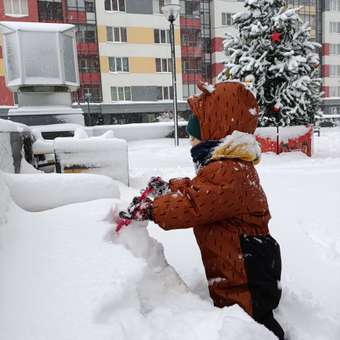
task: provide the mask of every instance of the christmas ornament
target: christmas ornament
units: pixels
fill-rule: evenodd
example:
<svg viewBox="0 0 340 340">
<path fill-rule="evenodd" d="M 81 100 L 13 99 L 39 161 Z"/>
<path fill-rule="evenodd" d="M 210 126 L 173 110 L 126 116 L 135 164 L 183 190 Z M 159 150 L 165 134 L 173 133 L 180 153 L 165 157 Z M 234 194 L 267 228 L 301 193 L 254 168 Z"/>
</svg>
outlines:
<svg viewBox="0 0 340 340">
<path fill-rule="evenodd" d="M 281 33 L 277 32 L 273 32 L 275 33 L 272 33 L 271 37 L 271 41 L 274 42 L 281 42 Z"/>
<path fill-rule="evenodd" d="M 275 106 L 274 104 L 273 111 L 275 113 L 276 113 L 280 112 L 281 108 L 282 107 L 276 104 Z"/>
</svg>

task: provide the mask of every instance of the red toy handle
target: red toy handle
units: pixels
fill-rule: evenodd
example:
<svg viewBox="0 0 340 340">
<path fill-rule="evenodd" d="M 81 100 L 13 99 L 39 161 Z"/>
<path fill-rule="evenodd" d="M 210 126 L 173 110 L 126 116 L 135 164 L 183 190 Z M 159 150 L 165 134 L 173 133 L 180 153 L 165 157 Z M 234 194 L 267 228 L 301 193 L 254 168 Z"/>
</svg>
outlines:
<svg viewBox="0 0 340 340">
<path fill-rule="evenodd" d="M 118 223 L 117 224 L 116 229 L 116 233 L 120 233 L 118 232 L 125 226 L 127 226 L 132 223 L 132 220 L 128 219 L 120 219 Z M 153 188 L 151 187 L 147 187 L 142 193 L 140 197 L 141 201 L 143 201 L 153 190 Z"/>
</svg>

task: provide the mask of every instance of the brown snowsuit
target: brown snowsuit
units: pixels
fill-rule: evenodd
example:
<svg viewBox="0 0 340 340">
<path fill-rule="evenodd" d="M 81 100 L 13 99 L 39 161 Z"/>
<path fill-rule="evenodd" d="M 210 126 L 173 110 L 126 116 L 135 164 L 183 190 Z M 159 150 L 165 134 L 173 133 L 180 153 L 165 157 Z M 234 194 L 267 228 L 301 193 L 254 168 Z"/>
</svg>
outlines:
<svg viewBox="0 0 340 340">
<path fill-rule="evenodd" d="M 237 150 L 228 154 L 221 154 L 200 169 L 194 179 L 175 179 L 170 181 L 170 193 L 155 199 L 152 212 L 153 220 L 166 230 L 192 227 L 199 246 L 209 285 L 210 294 L 215 306 L 222 307 L 237 303 L 250 315 L 259 322 L 278 305 L 281 293 L 276 282 L 280 280 L 281 268 L 279 246 L 269 234 L 268 227 L 270 215 L 265 194 L 262 189 L 253 163 L 254 159 L 249 159 Z M 217 83 L 214 93 L 210 93 L 204 89 L 202 95 L 189 98 L 189 105 L 199 121 L 202 141 L 221 139 L 236 130 L 247 133 L 253 134 L 256 129 L 259 109 L 255 97 L 243 84 L 235 82 Z"/>
</svg>

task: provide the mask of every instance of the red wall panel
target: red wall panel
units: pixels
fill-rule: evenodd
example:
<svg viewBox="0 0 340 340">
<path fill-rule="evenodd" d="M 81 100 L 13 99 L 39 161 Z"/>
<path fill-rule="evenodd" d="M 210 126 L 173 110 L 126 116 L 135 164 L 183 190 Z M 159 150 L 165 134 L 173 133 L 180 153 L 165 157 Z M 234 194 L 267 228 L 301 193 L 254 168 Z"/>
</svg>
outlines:
<svg viewBox="0 0 340 340">
<path fill-rule="evenodd" d="M 326 43 L 325 42 L 322 46 L 322 55 L 324 56 L 328 56 L 330 51 L 330 44 Z"/>
<path fill-rule="evenodd" d="M 216 63 L 212 65 L 212 78 L 215 78 L 219 73 L 223 71 L 224 67 L 225 66 L 221 63 Z"/>
<path fill-rule="evenodd" d="M 329 77 L 330 70 L 328 69 L 330 69 L 329 65 L 322 65 L 322 77 Z"/>
<path fill-rule="evenodd" d="M 323 97 L 329 97 L 329 87 L 327 86 L 322 86 L 322 92 L 324 92 Z"/>
<path fill-rule="evenodd" d="M 220 52 L 223 51 L 223 41 L 226 39 L 218 37 L 217 38 L 213 38 L 212 41 L 212 53 L 216 52 Z"/>
</svg>

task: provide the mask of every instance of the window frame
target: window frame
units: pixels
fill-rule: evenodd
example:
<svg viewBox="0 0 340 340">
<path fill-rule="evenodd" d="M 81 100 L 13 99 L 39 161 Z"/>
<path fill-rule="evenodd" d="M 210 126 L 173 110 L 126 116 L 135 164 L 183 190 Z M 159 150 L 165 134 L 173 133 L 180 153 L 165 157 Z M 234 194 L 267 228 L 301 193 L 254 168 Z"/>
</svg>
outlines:
<svg viewBox="0 0 340 340">
<path fill-rule="evenodd" d="M 132 93 L 131 86 L 111 86 L 110 88 L 111 102 L 128 101 L 132 101 Z M 118 99 L 114 100 L 113 98 L 113 94 L 115 91 L 115 97 Z M 123 94 L 122 95 L 122 96 L 119 95 Z M 129 99 L 126 98 L 129 97 Z"/>
<path fill-rule="evenodd" d="M 233 24 L 232 15 L 233 17 L 234 13 L 228 12 L 222 12 L 221 15 L 221 25 L 224 26 L 232 26 Z"/>
<path fill-rule="evenodd" d="M 4 0 L 4 12 L 5 16 L 16 17 L 24 17 L 29 16 L 29 9 L 28 0 L 8 0 Z M 18 3 L 18 5 L 19 13 L 15 13 L 15 8 L 14 3 L 17 1 Z"/>
<path fill-rule="evenodd" d="M 173 87 L 171 86 L 157 86 L 158 95 L 157 97 L 157 101 L 160 101 L 173 100 Z"/>
<path fill-rule="evenodd" d="M 106 41 L 110 43 L 127 43 L 127 28 L 122 26 L 106 26 Z M 118 30 L 118 39 L 120 40 L 116 40 L 116 30 Z M 113 37 L 112 38 L 112 40 L 109 40 L 109 36 Z M 109 31 L 111 30 L 111 32 L 109 35 Z M 123 38 L 124 36 L 124 40 Z"/>
<path fill-rule="evenodd" d="M 126 12 L 126 0 L 105 0 L 104 3 L 104 10 L 107 12 Z M 109 10 L 106 6 L 107 2 L 108 3 L 110 4 L 110 7 Z"/>
<path fill-rule="evenodd" d="M 108 59 L 109 69 L 109 73 L 128 73 L 130 72 L 129 57 L 119 57 L 109 56 Z M 112 61 L 112 63 L 114 66 L 114 70 L 111 70 L 111 65 L 110 61 Z M 125 71 L 124 69 L 125 67 L 123 66 L 127 66 L 126 69 Z M 117 70 L 120 69 L 122 70 Z"/>
<path fill-rule="evenodd" d="M 172 59 L 170 58 L 155 58 L 156 72 L 157 73 L 171 73 L 172 71 Z M 163 69 L 165 68 L 166 70 Z M 158 67 L 159 66 L 161 67 Z"/>
<path fill-rule="evenodd" d="M 154 32 L 154 43 L 157 44 L 170 44 L 170 30 L 168 29 L 156 29 L 155 27 Z M 162 39 L 163 38 L 165 39 Z"/>
</svg>

